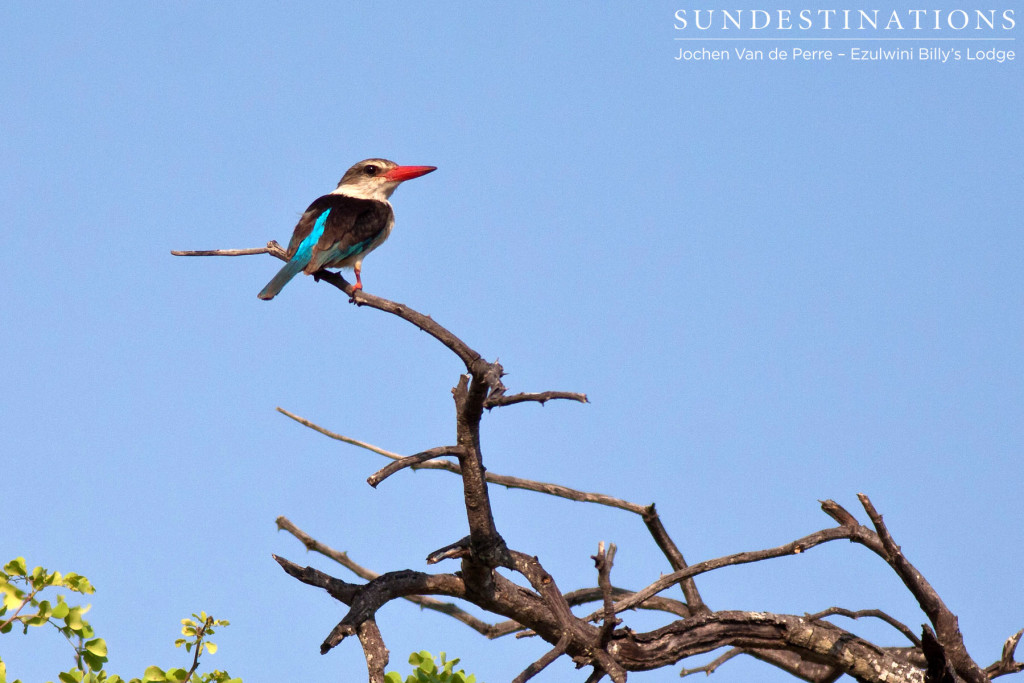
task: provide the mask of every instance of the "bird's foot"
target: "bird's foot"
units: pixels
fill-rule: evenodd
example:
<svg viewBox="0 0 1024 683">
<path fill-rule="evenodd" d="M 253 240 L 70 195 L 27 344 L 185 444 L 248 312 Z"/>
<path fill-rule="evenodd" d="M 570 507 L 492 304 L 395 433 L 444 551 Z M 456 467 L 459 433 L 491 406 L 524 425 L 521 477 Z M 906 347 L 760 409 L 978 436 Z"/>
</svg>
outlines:
<svg viewBox="0 0 1024 683">
<path fill-rule="evenodd" d="M 352 286 L 352 291 L 350 295 L 349 303 L 360 305 L 356 298 L 356 293 L 361 293 L 363 289 L 361 282 L 358 282 Z"/>
</svg>

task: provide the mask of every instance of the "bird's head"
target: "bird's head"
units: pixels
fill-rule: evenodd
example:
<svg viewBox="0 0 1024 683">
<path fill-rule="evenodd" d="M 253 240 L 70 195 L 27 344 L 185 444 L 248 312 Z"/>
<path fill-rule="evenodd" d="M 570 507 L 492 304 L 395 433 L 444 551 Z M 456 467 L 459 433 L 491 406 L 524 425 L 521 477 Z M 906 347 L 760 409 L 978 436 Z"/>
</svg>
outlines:
<svg viewBox="0 0 1024 683">
<path fill-rule="evenodd" d="M 352 166 L 344 175 L 333 193 L 367 199 L 387 200 L 402 181 L 418 177 L 437 169 L 432 166 L 400 166 L 394 162 L 383 159 L 373 158 L 361 161 Z"/>
</svg>

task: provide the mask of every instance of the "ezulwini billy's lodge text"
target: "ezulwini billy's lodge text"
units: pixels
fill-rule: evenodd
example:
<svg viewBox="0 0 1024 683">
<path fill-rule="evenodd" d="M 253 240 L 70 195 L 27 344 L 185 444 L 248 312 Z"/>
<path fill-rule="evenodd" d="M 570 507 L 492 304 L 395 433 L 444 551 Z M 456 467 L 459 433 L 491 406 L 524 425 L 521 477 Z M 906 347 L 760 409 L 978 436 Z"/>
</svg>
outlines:
<svg viewBox="0 0 1024 683">
<path fill-rule="evenodd" d="M 831 49 L 809 49 L 802 47 L 774 47 L 769 50 L 734 47 L 730 49 L 710 49 L 705 47 L 689 48 L 680 48 L 674 59 L 678 61 L 696 62 L 753 61 L 793 61 L 798 62 L 847 60 L 859 62 L 912 61 L 940 63 L 957 62 L 987 62 L 1004 63 L 1016 60 L 1015 51 L 993 48 L 953 48 L 931 47 L 910 48 L 902 47 L 854 47 L 840 51 Z"/>
</svg>

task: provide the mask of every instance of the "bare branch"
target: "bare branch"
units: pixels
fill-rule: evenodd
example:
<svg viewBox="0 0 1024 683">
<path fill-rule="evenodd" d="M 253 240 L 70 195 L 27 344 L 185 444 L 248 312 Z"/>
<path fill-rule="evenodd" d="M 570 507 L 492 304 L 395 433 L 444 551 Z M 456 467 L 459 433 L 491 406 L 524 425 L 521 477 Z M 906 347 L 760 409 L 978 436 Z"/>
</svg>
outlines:
<svg viewBox="0 0 1024 683">
<path fill-rule="evenodd" d="M 470 537 L 466 536 L 456 542 L 434 551 L 429 554 L 426 559 L 427 564 L 435 564 L 446 559 L 454 559 L 470 556 Z"/>
<path fill-rule="evenodd" d="M 793 676 L 809 683 L 833 683 L 844 674 L 840 668 L 808 659 L 806 659 L 796 652 L 787 650 L 762 648 L 760 649 L 742 649 L 743 652 L 759 660 L 783 670 Z"/>
<path fill-rule="evenodd" d="M 576 618 L 552 577 L 541 565 L 536 557 L 531 557 L 519 552 L 511 551 L 511 568 L 523 575 L 544 600 L 558 624 L 559 633 L 570 633 L 570 645 L 580 645 L 595 665 L 604 670 L 617 683 L 626 679 L 625 669 L 605 650 L 588 647 L 599 642 L 599 633 L 583 621 Z"/>
<path fill-rule="evenodd" d="M 1002 655 L 1000 660 L 985 669 L 986 674 L 991 678 L 1024 671 L 1024 663 L 1015 661 L 1015 650 L 1024 635 L 1024 630 L 1021 630 L 1007 639 L 1002 649 Z"/>
<path fill-rule="evenodd" d="M 514 679 L 512 683 L 524 683 L 539 673 L 550 664 L 565 653 L 570 639 L 570 635 L 567 631 L 561 637 L 555 647 L 546 653 L 539 659 L 530 665 Z"/>
<path fill-rule="evenodd" d="M 955 618 L 921 574 L 905 558 L 866 496 L 858 496 L 874 526 L 874 532 L 833 501 L 823 501 L 821 509 L 839 524 L 778 547 L 733 554 L 688 566 L 679 548 L 666 531 L 653 505 L 643 506 L 601 494 L 588 493 L 553 484 L 491 474 L 484 467 L 479 425 L 484 411 L 500 406 L 560 399 L 587 403 L 586 394 L 558 391 L 506 394 L 501 364 L 487 360 L 435 320 L 401 304 L 359 291 L 337 273 L 322 270 L 313 275 L 348 294 L 351 302 L 395 315 L 433 336 L 460 359 L 466 370 L 454 390 L 457 445 L 432 449 L 406 457 L 330 432 L 280 408 L 281 413 L 330 437 L 368 449 L 394 461 L 367 479 L 374 486 L 402 468 L 444 469 L 461 477 L 469 536 L 428 555 L 428 563 L 459 558 L 461 570 L 456 574 L 428 574 L 407 569 L 378 575 L 303 533 L 282 516 L 277 523 L 311 549 L 338 561 L 368 582 L 356 585 L 275 556 L 283 570 L 303 583 L 321 588 L 350 608 L 320 646 L 325 653 L 348 636 L 358 635 L 364 651 L 371 683 L 382 683 L 389 655 L 374 618 L 379 608 L 400 597 L 463 621 L 489 638 L 513 632 L 537 635 L 555 646 L 515 679 L 524 682 L 564 654 L 579 666 L 594 666 L 588 681 L 596 682 L 607 675 L 616 683 L 624 683 L 627 671 L 644 671 L 675 664 L 684 658 L 728 647 L 732 649 L 701 669 L 708 674 L 740 652 L 754 656 L 812 683 L 830 683 L 844 673 L 868 683 L 982 683 L 993 677 L 1024 669 L 1013 657 L 1023 631 L 1007 640 L 1001 660 L 984 671 L 968 655 Z M 814 546 L 842 538 L 859 543 L 884 559 L 912 592 L 934 628 L 926 626 L 921 640 L 907 627 L 879 610 L 850 611 L 836 607 L 805 617 L 757 612 L 711 611 L 698 593 L 693 577 L 720 568 L 805 552 Z M 509 549 L 498 530 L 489 497 L 490 483 L 619 508 L 639 515 L 673 571 L 636 593 L 613 587 L 610 578 L 616 547 L 600 545 L 595 559 L 599 587 L 564 594 L 536 557 Z M 881 648 L 823 619 L 833 615 L 881 618 L 908 637 L 914 648 Z M 621 612 L 638 607 L 662 611 L 683 617 L 645 634 L 618 627 Z M 267 254 L 286 261 L 287 253 L 274 241 L 263 248 L 171 252 L 183 256 L 234 256 Z M 429 597 L 436 595 L 465 601 L 508 620 L 491 626 L 454 605 Z M 574 614 L 571 607 L 600 599 L 602 607 L 584 620 Z M 679 583 L 687 603 L 658 596 L 661 591 Z M 529 585 L 520 585 L 503 576 L 499 569 L 508 568 L 524 577 Z M 458 456 L 458 463 L 433 460 L 446 455 Z"/>
<path fill-rule="evenodd" d="M 347 637 L 355 634 L 358 626 L 375 615 L 377 610 L 386 603 L 399 597 L 421 594 L 439 594 L 451 597 L 467 598 L 465 584 L 461 578 L 453 575 L 434 575 L 408 570 L 402 570 L 384 574 L 364 585 L 359 587 L 348 603 L 351 609 L 334 628 L 321 645 L 321 654 L 325 654 Z"/>
<path fill-rule="evenodd" d="M 468 371 L 472 373 L 481 373 L 486 370 L 487 364 L 480 355 L 445 328 L 426 316 L 402 304 L 378 297 L 361 290 L 356 290 L 339 274 L 325 270 L 320 270 L 314 276 L 317 281 L 324 281 L 338 288 L 350 296 L 350 301 L 360 306 L 366 306 L 385 312 L 390 313 L 411 323 L 432 336 L 446 346 L 464 362 Z M 221 250 L 189 251 L 171 251 L 174 256 L 235 256 L 261 254 L 270 254 L 282 260 L 287 260 L 286 252 L 274 241 L 270 241 L 265 248 Z"/>
<path fill-rule="evenodd" d="M 606 648 L 615 628 L 621 621 L 615 615 L 613 608 L 612 588 L 610 580 L 610 572 L 613 564 L 616 548 L 615 544 L 610 544 L 606 550 L 604 542 L 600 541 L 597 556 L 592 556 L 598 571 L 598 585 L 602 592 L 603 606 L 603 622 L 599 638 L 599 645 L 602 649 Z"/>
<path fill-rule="evenodd" d="M 360 587 L 354 584 L 350 584 L 309 566 L 302 567 L 286 559 L 276 555 L 272 555 L 285 572 L 305 584 L 323 589 L 336 599 L 346 604 L 350 604 L 355 597 Z"/>
<path fill-rule="evenodd" d="M 881 610 L 871 609 L 853 611 L 838 607 L 830 607 L 830 608 L 812 615 L 807 615 L 807 619 L 818 620 L 828 616 L 835 615 L 847 617 L 855 620 L 864 617 L 872 617 L 880 619 L 884 621 L 892 626 L 911 641 L 915 647 L 921 647 L 921 640 L 905 625 Z"/>
<path fill-rule="evenodd" d="M 557 484 L 541 482 L 512 476 L 497 474 L 487 471 L 485 475 L 487 482 L 510 488 L 533 491 L 574 501 L 599 504 L 624 510 L 642 516 L 651 514 L 652 506 L 633 503 L 604 494 L 585 492 Z M 357 446 L 394 460 L 401 459 L 401 455 L 350 437 L 331 431 L 285 409 L 278 407 L 277 411 L 303 425 L 333 439 Z M 413 470 L 427 469 L 442 470 L 461 476 L 462 471 L 458 464 L 445 461 L 416 464 L 412 466 Z"/>
<path fill-rule="evenodd" d="M 948 657 L 943 646 L 936 637 L 935 632 L 927 625 L 922 626 L 922 650 L 927 662 L 927 666 L 924 677 L 925 683 L 959 683 L 953 666 Z"/>
<path fill-rule="evenodd" d="M 277 411 L 301 424 L 330 438 L 362 448 L 394 460 L 399 460 L 402 456 L 396 453 L 391 452 L 372 445 L 331 431 L 324 428 L 281 407 L 276 407 Z"/>
<path fill-rule="evenodd" d="M 663 526 L 654 505 L 641 505 L 600 493 L 585 492 L 560 485 L 493 473 L 487 470 L 484 474 L 486 482 L 516 489 L 527 490 L 579 502 L 593 503 L 621 509 L 641 516 L 651 535 L 668 560 L 673 570 L 678 571 L 687 568 L 685 560 Z M 305 426 L 333 439 L 357 446 L 394 460 L 403 458 L 398 454 L 329 430 L 278 406 L 279 412 Z M 680 584 L 693 613 L 707 610 L 692 578 L 687 578 Z M 414 463 L 412 469 L 431 469 L 442 470 L 461 476 L 462 470 L 457 463 L 443 461 Z"/>
<path fill-rule="evenodd" d="M 269 241 L 266 247 L 256 248 L 234 249 L 206 250 L 196 250 L 190 251 L 172 250 L 171 254 L 177 256 L 243 256 L 261 254 L 272 254 L 283 260 L 286 260 L 285 252 L 276 241 Z"/>
<path fill-rule="evenodd" d="M 538 402 L 543 405 L 550 400 L 563 399 L 585 403 L 589 403 L 586 394 L 573 392 L 553 391 L 548 391 L 537 393 L 521 393 L 510 395 L 499 394 L 493 391 L 485 402 L 484 407 L 489 410 L 496 407 L 505 406 L 525 402 Z"/>
<path fill-rule="evenodd" d="M 646 600 L 637 606 L 638 609 L 653 611 L 659 611 L 674 615 L 681 618 L 687 618 L 693 614 L 686 603 L 665 597 L 656 596 Z M 571 607 L 597 601 L 603 600 L 604 594 L 600 587 L 592 587 L 575 590 L 563 595 Z M 611 598 L 619 600 L 635 595 L 633 591 L 614 586 L 610 587 Z"/>
<path fill-rule="evenodd" d="M 728 651 L 711 662 L 703 666 L 691 669 L 684 668 L 680 671 L 679 676 L 684 677 L 698 673 L 702 673 L 709 675 L 713 673 L 723 664 L 738 655 L 745 652 L 739 648 L 733 648 Z"/>
<path fill-rule="evenodd" d="M 426 461 L 445 456 L 452 455 L 461 456 L 465 450 L 460 446 L 444 446 L 435 448 L 402 458 L 388 465 L 369 477 L 367 481 L 374 489 L 380 483 L 393 474 L 401 470 Z"/>
<path fill-rule="evenodd" d="M 642 662 L 648 669 L 672 664 L 687 657 L 712 651 L 724 646 L 740 647 L 760 653 L 772 650 L 786 650 L 799 656 L 801 660 L 820 663 L 826 662 L 862 682 L 903 681 L 907 683 L 924 683 L 923 671 L 911 663 L 825 621 L 812 622 L 802 617 L 759 612 L 719 611 L 678 621 L 649 633 L 618 637 L 615 642 L 617 659 L 629 670 L 637 670 Z"/>
<path fill-rule="evenodd" d="M 501 366 L 495 363 L 489 365 L 486 371 L 472 376 L 463 375 L 452 392 L 456 410 L 456 425 L 457 443 L 462 448 L 459 457 L 465 511 L 469 527 L 470 547 L 474 562 L 488 568 L 503 566 L 511 568 L 512 564 L 508 549 L 496 526 L 490 501 L 480 442 L 480 422 L 483 412 L 483 404 L 489 388 L 500 384 Z"/>
<path fill-rule="evenodd" d="M 383 638 L 376 623 L 375 619 L 371 618 L 363 622 L 357 629 L 357 634 L 363 649 L 365 660 L 367 664 L 369 683 L 385 683 L 385 669 L 389 661 L 390 654 L 384 643 Z"/>
<path fill-rule="evenodd" d="M 821 509 L 841 525 L 844 526 L 859 526 L 859 523 L 854 516 L 833 500 L 829 499 L 824 501 L 819 501 L 821 505 Z"/>
<path fill-rule="evenodd" d="M 688 566 L 682 554 L 663 526 L 653 503 L 642 512 L 643 520 L 655 542 L 668 560 L 673 570 L 678 571 L 684 570 Z M 692 577 L 681 580 L 680 585 L 690 609 L 695 614 L 709 611 L 700 594 Z"/>
<path fill-rule="evenodd" d="M 841 539 L 854 539 L 859 529 L 852 529 L 848 527 L 835 527 L 819 531 L 787 544 L 763 550 L 742 552 L 694 564 L 684 569 L 663 576 L 631 597 L 615 604 L 615 612 L 619 613 L 635 607 L 645 600 L 687 578 L 728 566 L 751 563 L 800 553 L 823 543 Z M 596 612 L 586 617 L 588 621 L 596 620 L 601 614 Z"/>
<path fill-rule="evenodd" d="M 507 624 L 493 625 L 481 620 L 452 603 L 421 595 L 405 595 L 404 599 L 422 608 L 447 615 L 461 622 L 490 639 L 515 631 Z M 360 577 L 368 581 L 378 578 L 380 574 L 364 567 L 351 560 L 347 553 L 336 550 L 314 539 L 286 518 L 282 516 L 277 518 L 277 525 L 279 529 L 289 532 L 307 548 L 337 562 Z"/>
<path fill-rule="evenodd" d="M 376 578 L 379 574 L 363 567 L 351 560 L 345 552 L 336 550 L 318 541 L 292 523 L 289 519 L 280 515 L 276 520 L 276 524 L 279 530 L 287 531 L 302 543 L 310 551 L 316 552 L 340 564 L 362 578 L 369 580 Z"/>
<path fill-rule="evenodd" d="M 946 606 L 932 586 L 914 566 L 907 560 L 887 529 L 880 514 L 876 510 L 868 497 L 864 494 L 858 494 L 858 498 L 871 520 L 882 543 L 882 550 L 880 554 L 893 569 L 914 596 L 934 627 L 937 641 L 949 659 L 957 674 L 971 683 L 987 683 L 987 676 L 968 654 L 958 624 L 958 619 Z"/>
</svg>

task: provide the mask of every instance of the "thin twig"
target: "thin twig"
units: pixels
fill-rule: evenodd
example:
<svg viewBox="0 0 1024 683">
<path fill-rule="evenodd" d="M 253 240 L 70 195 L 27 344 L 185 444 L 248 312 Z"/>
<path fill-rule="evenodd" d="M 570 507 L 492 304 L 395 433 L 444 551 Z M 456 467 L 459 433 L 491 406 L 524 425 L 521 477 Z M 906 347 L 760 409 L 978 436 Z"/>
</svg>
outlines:
<svg viewBox="0 0 1024 683">
<path fill-rule="evenodd" d="M 688 566 L 681 552 L 664 527 L 656 510 L 656 505 L 652 504 L 645 509 L 642 517 L 649 532 L 674 571 L 679 571 L 684 569 Z M 695 614 L 710 611 L 704 602 L 697 588 L 696 583 L 692 577 L 680 582 L 680 586 L 691 612 Z"/>
<path fill-rule="evenodd" d="M 276 255 L 284 250 L 275 241 L 271 241 L 266 247 L 258 248 L 232 249 L 206 250 L 194 250 L 188 251 L 176 250 L 172 250 L 171 254 L 177 256 L 243 256 L 261 254 L 272 254 Z"/>
<path fill-rule="evenodd" d="M 429 317 L 402 304 L 378 297 L 361 290 L 354 290 L 352 285 L 339 274 L 325 270 L 321 270 L 314 274 L 316 281 L 324 281 L 348 294 L 353 303 L 390 313 L 411 323 L 432 336 L 446 346 L 464 362 L 468 371 L 475 374 L 483 374 L 489 365 L 480 355 L 452 333 Z M 172 254 L 178 256 L 236 256 L 262 254 L 270 254 L 282 260 L 287 260 L 287 253 L 274 241 L 270 241 L 265 248 L 191 251 L 173 250 Z"/>
<path fill-rule="evenodd" d="M 536 393 L 519 393 L 511 395 L 498 394 L 492 393 L 485 402 L 484 407 L 489 410 L 495 407 L 505 406 L 525 402 L 538 402 L 543 405 L 550 400 L 563 399 L 585 403 L 589 402 L 586 394 L 574 392 L 553 391 Z"/>
<path fill-rule="evenodd" d="M 616 603 L 614 612 L 619 613 L 635 607 L 647 599 L 687 578 L 728 566 L 751 563 L 801 553 L 812 547 L 828 542 L 841 539 L 852 539 L 858 530 L 840 526 L 822 530 L 783 545 L 763 550 L 742 552 L 693 564 L 685 569 L 665 575 L 645 588 L 637 592 L 631 597 Z M 586 621 L 595 621 L 600 618 L 602 612 L 595 612 L 586 617 Z"/>
<path fill-rule="evenodd" d="M 847 617 L 855 620 L 864 617 L 871 617 L 879 619 L 887 623 L 897 630 L 911 641 L 915 647 L 921 647 L 921 641 L 911 629 L 905 625 L 881 610 L 873 609 L 869 609 L 854 611 L 838 607 L 831 607 L 820 612 L 807 615 L 807 618 L 811 620 L 819 620 L 828 616 L 835 615 Z"/>
<path fill-rule="evenodd" d="M 594 503 L 624 510 L 642 516 L 649 513 L 650 506 L 637 504 L 604 494 L 581 491 L 557 484 L 541 482 L 517 477 L 495 474 L 489 471 L 485 475 L 487 482 L 511 488 L 533 491 L 578 502 Z M 384 449 L 331 431 L 278 406 L 278 412 L 309 428 L 333 439 L 357 446 L 397 461 L 404 456 Z M 415 470 L 426 469 L 443 470 L 461 476 L 462 472 L 458 464 L 445 461 L 419 463 L 411 467 Z"/>
<path fill-rule="evenodd" d="M 732 648 L 711 662 L 703 666 L 691 669 L 684 668 L 680 671 L 679 676 L 684 677 L 698 673 L 702 673 L 709 675 L 715 672 L 721 665 L 740 654 L 744 652 L 741 648 Z"/>
<path fill-rule="evenodd" d="M 299 423 L 330 438 L 362 448 L 394 460 L 400 460 L 402 455 L 388 451 L 375 446 L 331 431 L 324 428 L 281 407 L 276 407 L 277 411 Z"/>
<path fill-rule="evenodd" d="M 531 664 L 512 681 L 512 683 L 524 683 L 539 673 L 550 664 L 565 653 L 570 640 L 570 634 L 565 631 L 555 646 L 536 661 Z"/>
<path fill-rule="evenodd" d="M 424 609 L 445 614 L 461 622 L 490 639 L 513 632 L 516 628 L 509 628 L 509 624 L 493 625 L 481 620 L 450 602 L 445 602 L 429 596 L 403 595 L 404 599 Z M 276 519 L 278 528 L 289 533 L 302 543 L 309 550 L 320 554 L 340 564 L 358 576 L 368 581 L 378 578 L 380 574 L 362 566 L 350 559 L 347 553 L 333 549 L 313 538 L 285 517 L 281 516 Z"/>
<path fill-rule="evenodd" d="M 184 683 L 188 683 L 199 666 L 199 662 L 200 656 L 203 651 L 203 639 L 208 628 L 212 624 L 213 620 L 212 616 L 208 616 L 207 618 L 199 628 L 197 632 L 197 637 L 195 645 L 195 650 L 194 659 L 192 664 L 184 679 Z"/>
<path fill-rule="evenodd" d="M 613 565 L 616 548 L 615 544 L 609 544 L 606 550 L 604 541 L 600 541 L 597 555 L 593 557 L 598 573 L 598 585 L 602 593 L 604 615 L 603 622 L 599 638 L 599 646 L 605 650 L 616 626 L 622 622 L 615 615 L 613 608 L 612 586 L 610 580 L 610 572 Z"/>
</svg>

